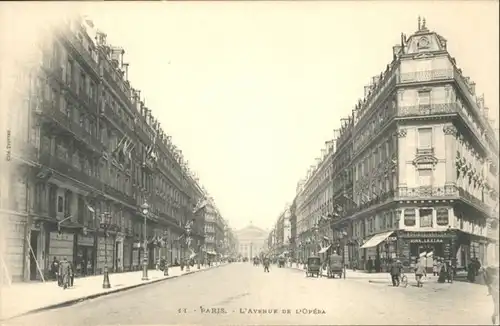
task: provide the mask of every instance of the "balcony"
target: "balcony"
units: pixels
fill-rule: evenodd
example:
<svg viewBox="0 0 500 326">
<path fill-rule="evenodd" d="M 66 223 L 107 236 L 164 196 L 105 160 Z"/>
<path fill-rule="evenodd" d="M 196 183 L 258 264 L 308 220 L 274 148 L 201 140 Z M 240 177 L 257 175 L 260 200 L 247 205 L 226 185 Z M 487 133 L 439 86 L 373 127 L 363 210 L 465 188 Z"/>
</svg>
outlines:
<svg viewBox="0 0 500 326">
<path fill-rule="evenodd" d="M 104 115 L 110 122 L 114 123 L 117 127 L 130 136 L 133 135 L 133 131 L 129 125 L 125 123 L 111 107 L 110 105 L 105 105 L 104 114 Z"/>
<path fill-rule="evenodd" d="M 52 169 L 64 175 L 87 185 L 95 189 L 101 189 L 101 183 L 98 179 L 88 175 L 75 167 L 68 162 L 56 156 L 51 155 L 48 153 L 40 153 L 39 163 Z"/>
<path fill-rule="evenodd" d="M 425 198 L 436 197 L 440 198 L 445 197 L 451 197 L 455 198 L 459 196 L 458 190 L 456 186 L 444 186 L 442 187 L 410 187 L 412 188 L 404 187 L 398 187 L 396 192 L 398 199 L 410 198 L 414 199 L 419 198 Z"/>
<path fill-rule="evenodd" d="M 438 115 L 447 114 L 452 114 L 460 112 L 457 103 L 442 103 L 438 104 L 407 106 L 398 107 L 397 117 L 418 116 Z"/>
<path fill-rule="evenodd" d="M 404 73 L 400 73 L 398 77 L 398 84 L 407 83 L 424 82 L 435 81 L 450 80 L 454 78 L 454 73 L 452 69 L 435 69 L 433 70 L 419 71 Z"/>
<path fill-rule="evenodd" d="M 36 112 L 43 116 L 57 125 L 69 134 L 73 135 L 77 140 L 81 142 L 85 145 L 91 150 L 98 153 L 102 152 L 103 146 L 101 142 L 96 138 L 87 132 L 83 127 L 71 120 L 71 117 L 62 112 L 57 108 L 57 104 L 45 101 L 42 104 L 42 111 Z"/>
<path fill-rule="evenodd" d="M 120 85 L 123 81 L 119 80 L 123 77 L 120 77 L 116 72 L 115 74 L 115 78 L 113 78 L 113 73 L 105 69 L 104 70 L 104 78 L 105 80 L 115 92 L 117 95 L 126 106 L 129 111 L 132 105 L 130 98 L 120 86 Z M 115 68 L 111 68 L 109 69 L 113 69 Z"/>
<path fill-rule="evenodd" d="M 486 212 L 490 212 L 490 209 L 488 205 L 476 197 L 466 190 L 460 187 L 458 189 L 459 196 L 463 199 L 479 209 L 484 211 Z"/>
<path fill-rule="evenodd" d="M 98 69 L 98 65 L 96 61 L 92 57 L 91 53 L 86 49 L 84 47 L 82 43 L 75 35 L 75 34 L 69 31 L 63 35 L 64 38 L 80 56 L 81 60 L 91 69 L 95 76 L 99 76 Z"/>
<path fill-rule="evenodd" d="M 106 184 L 104 184 L 104 191 L 106 194 L 115 198 L 130 205 L 135 206 L 135 200 L 129 196 L 114 188 Z"/>
<path fill-rule="evenodd" d="M 417 148 L 416 151 L 416 156 L 434 156 L 434 148 Z"/>
</svg>

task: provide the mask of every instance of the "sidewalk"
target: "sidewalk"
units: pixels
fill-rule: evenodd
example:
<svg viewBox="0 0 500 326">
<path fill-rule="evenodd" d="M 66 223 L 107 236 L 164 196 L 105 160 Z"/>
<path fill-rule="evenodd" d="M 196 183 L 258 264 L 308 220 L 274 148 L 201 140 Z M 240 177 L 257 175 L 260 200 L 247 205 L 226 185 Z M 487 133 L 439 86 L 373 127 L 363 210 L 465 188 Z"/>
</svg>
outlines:
<svg viewBox="0 0 500 326">
<path fill-rule="evenodd" d="M 392 284 L 391 276 L 387 272 L 375 273 L 368 273 L 364 271 L 346 269 L 346 278 L 356 280 L 364 280 L 370 283 L 383 283 Z M 466 286 L 475 286 L 484 285 L 484 283 L 481 275 L 477 276 L 475 283 L 469 283 L 466 279 L 466 273 L 458 273 L 456 278 L 454 279 L 454 283 L 460 283 Z M 432 274 L 428 274 L 425 282 L 432 283 L 437 283 L 438 276 L 434 276 Z M 409 283 L 415 283 L 415 278 L 413 273 L 405 273 L 408 277 Z M 303 265 L 298 264 L 297 268 L 295 263 L 291 268 L 301 270 L 305 273 L 305 269 L 303 269 Z M 322 276 L 327 277 L 326 270 L 322 270 Z"/>
<path fill-rule="evenodd" d="M 1 292 L 0 321 L 26 314 L 44 310 L 56 308 L 73 304 L 82 301 L 142 286 L 185 275 L 190 274 L 217 267 L 223 266 L 226 264 L 221 264 L 214 266 L 202 266 L 198 270 L 196 265 L 190 269 L 190 273 L 185 270 L 181 272 L 180 267 L 169 267 L 169 276 L 164 276 L 162 271 L 152 270 L 148 270 L 149 281 L 142 281 L 142 271 L 109 274 L 111 289 L 102 289 L 103 275 L 99 275 L 82 278 L 75 278 L 73 287 L 65 290 L 57 286 L 55 281 L 28 283 L 14 283 L 9 287 L 5 286 L 1 288 Z"/>
</svg>

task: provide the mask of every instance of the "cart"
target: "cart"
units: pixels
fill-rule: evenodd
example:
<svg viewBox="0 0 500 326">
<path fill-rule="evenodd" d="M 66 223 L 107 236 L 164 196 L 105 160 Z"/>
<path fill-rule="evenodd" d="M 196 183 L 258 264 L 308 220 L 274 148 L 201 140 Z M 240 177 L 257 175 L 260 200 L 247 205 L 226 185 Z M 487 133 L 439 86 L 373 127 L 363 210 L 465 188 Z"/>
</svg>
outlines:
<svg viewBox="0 0 500 326">
<path fill-rule="evenodd" d="M 335 278 L 336 274 L 340 278 L 342 277 L 343 271 L 343 266 L 342 259 L 341 255 L 333 254 L 328 257 L 327 266 L 327 277 L 330 278 Z"/>
<path fill-rule="evenodd" d="M 306 277 L 313 276 L 319 277 L 320 276 L 321 268 L 321 262 L 320 257 L 316 256 L 313 256 L 308 258 L 307 264 Z"/>
</svg>

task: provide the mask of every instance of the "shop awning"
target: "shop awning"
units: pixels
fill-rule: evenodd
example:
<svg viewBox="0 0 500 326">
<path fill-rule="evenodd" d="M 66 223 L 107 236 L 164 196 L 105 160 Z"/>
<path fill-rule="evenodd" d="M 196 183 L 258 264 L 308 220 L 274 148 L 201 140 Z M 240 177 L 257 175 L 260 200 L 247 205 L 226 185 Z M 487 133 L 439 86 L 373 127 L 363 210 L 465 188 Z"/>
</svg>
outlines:
<svg viewBox="0 0 500 326">
<path fill-rule="evenodd" d="M 393 231 L 388 231 L 390 232 L 386 232 L 378 234 L 374 236 L 361 246 L 361 248 L 368 248 L 375 247 L 385 240 L 395 232 Z"/>
<path fill-rule="evenodd" d="M 319 251 L 319 255 L 320 254 L 327 252 L 328 250 L 331 246 L 330 244 L 329 246 L 323 248 Z"/>
</svg>

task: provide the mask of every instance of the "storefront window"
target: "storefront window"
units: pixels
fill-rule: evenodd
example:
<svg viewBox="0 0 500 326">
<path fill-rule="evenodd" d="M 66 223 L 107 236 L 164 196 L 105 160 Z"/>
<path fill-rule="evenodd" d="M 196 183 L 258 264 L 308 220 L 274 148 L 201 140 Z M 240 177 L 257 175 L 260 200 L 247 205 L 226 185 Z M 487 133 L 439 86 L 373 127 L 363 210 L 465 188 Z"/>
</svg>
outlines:
<svg viewBox="0 0 500 326">
<path fill-rule="evenodd" d="M 420 209 L 419 212 L 420 223 L 420 227 L 432 227 L 432 220 L 433 210 L 431 209 Z"/>
<path fill-rule="evenodd" d="M 404 212 L 404 222 L 405 226 L 415 226 L 416 224 L 416 220 L 415 209 L 405 209 Z"/>
<path fill-rule="evenodd" d="M 441 226 L 445 226 L 448 225 L 449 221 L 448 210 L 447 208 L 438 208 L 436 213 L 437 217 L 437 225 Z"/>
</svg>

